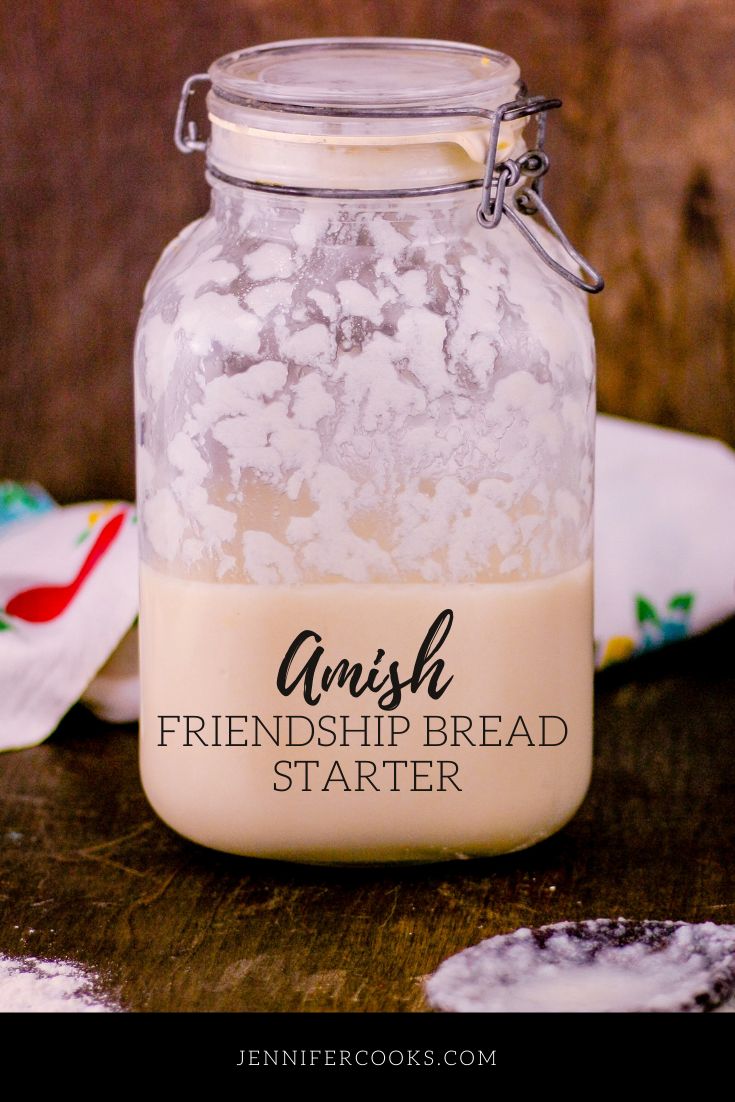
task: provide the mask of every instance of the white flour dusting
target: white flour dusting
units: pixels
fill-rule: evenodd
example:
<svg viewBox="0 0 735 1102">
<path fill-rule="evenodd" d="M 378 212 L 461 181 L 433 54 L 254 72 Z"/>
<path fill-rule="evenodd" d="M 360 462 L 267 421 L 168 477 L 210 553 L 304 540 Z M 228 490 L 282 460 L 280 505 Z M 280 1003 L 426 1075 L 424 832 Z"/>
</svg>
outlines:
<svg viewBox="0 0 735 1102">
<path fill-rule="evenodd" d="M 439 1010 L 466 1012 L 612 1012 L 697 1011 L 719 1009 L 735 992 L 735 926 L 600 919 L 581 923 L 563 923 L 491 938 L 446 960 L 426 982 L 428 1002 Z"/>
<path fill-rule="evenodd" d="M 32 957 L 14 958 L 0 955 L 0 1012 L 55 1012 L 59 1013 L 90 1012 L 113 1012 L 122 1009 L 115 1002 L 100 995 L 97 976 L 72 962 L 40 960 Z"/>
</svg>

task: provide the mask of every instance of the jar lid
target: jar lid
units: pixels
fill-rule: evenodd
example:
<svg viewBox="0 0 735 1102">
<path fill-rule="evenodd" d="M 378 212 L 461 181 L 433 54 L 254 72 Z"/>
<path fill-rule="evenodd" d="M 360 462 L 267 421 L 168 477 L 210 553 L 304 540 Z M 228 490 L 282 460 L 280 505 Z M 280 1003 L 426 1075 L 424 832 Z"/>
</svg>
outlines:
<svg viewBox="0 0 735 1102">
<path fill-rule="evenodd" d="M 483 178 L 490 128 L 488 118 L 462 114 L 462 110 L 491 110 L 516 97 L 521 84 L 518 64 L 505 54 L 471 45 L 433 40 L 386 38 L 331 38 L 282 41 L 235 52 L 216 60 L 208 70 L 212 85 L 207 101 L 211 130 L 207 156 L 211 167 L 221 175 L 263 184 L 364 190 L 413 186 L 444 186 Z M 502 123 L 497 156 L 502 160 L 516 152 L 526 119 Z"/>
</svg>

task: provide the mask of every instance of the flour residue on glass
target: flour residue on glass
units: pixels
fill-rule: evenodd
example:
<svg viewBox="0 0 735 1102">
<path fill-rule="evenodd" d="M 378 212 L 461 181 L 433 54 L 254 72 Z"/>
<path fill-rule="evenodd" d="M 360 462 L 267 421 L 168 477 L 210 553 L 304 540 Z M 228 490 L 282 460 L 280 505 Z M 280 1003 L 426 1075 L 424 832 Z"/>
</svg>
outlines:
<svg viewBox="0 0 735 1102">
<path fill-rule="evenodd" d="M 583 296 L 536 262 L 535 255 L 505 219 L 491 234 L 472 231 L 476 198 L 433 200 L 409 213 L 365 200 L 362 212 L 342 211 L 334 204 L 265 201 L 251 193 L 247 205 L 225 193 L 217 196 L 218 237 L 186 232 L 164 253 L 147 298 L 139 338 L 140 371 L 137 400 L 141 418 L 139 495 L 150 559 L 198 578 L 259 583 L 520 580 L 564 572 L 590 557 L 593 432 L 593 341 Z"/>
<path fill-rule="evenodd" d="M 701 1011 L 718 1009 L 735 995 L 735 926 L 598 919 L 579 923 L 566 922 L 491 938 L 446 960 L 426 982 L 427 1001 L 438 1010 L 466 1012 L 650 1012 Z"/>
</svg>

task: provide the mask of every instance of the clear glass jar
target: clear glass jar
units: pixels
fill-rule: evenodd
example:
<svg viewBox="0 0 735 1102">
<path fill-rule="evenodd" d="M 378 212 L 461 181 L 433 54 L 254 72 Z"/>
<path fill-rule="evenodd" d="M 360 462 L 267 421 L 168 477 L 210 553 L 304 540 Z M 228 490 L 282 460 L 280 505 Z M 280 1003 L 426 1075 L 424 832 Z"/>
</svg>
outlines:
<svg viewBox="0 0 735 1102">
<path fill-rule="evenodd" d="M 387 40 L 331 40 L 277 44 L 226 56 L 210 69 L 208 166 L 212 208 L 168 246 L 149 281 L 136 342 L 138 493 L 141 527 L 141 771 L 146 794 L 158 814 L 178 832 L 207 846 L 247 855 L 322 862 L 432 860 L 514 851 L 549 836 L 574 814 L 589 784 L 592 739 L 592 494 L 594 435 L 594 347 L 584 294 L 545 263 L 508 217 L 489 230 L 476 215 L 489 129 L 487 117 L 405 113 L 498 107 L 520 94 L 519 72 L 511 58 L 478 48 Z M 500 126 L 497 160 L 523 154 L 525 117 Z M 559 265 L 564 253 L 546 230 L 534 226 L 534 234 Z"/>
</svg>

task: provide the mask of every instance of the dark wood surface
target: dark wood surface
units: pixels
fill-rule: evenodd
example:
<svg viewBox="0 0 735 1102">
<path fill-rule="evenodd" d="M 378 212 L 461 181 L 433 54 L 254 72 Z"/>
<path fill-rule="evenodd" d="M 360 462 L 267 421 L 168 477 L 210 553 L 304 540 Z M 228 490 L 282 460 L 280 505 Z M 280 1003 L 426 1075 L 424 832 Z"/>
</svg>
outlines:
<svg viewBox="0 0 735 1102">
<path fill-rule="evenodd" d="M 421 979 L 450 954 L 491 935 L 526 925 L 603 916 L 735 922 L 735 730 L 732 669 L 735 620 L 707 635 L 609 671 L 597 679 L 596 771 L 589 797 L 576 819 L 554 838 L 526 852 L 499 859 L 409 868 L 333 869 L 262 862 L 218 855 L 181 840 L 154 818 L 137 780 L 136 730 L 104 727 L 79 708 L 72 711 L 54 737 L 41 747 L 0 756 L 0 953 L 73 959 L 102 973 L 105 986 L 130 1010 L 323 1011 L 424 1010 Z"/>
<path fill-rule="evenodd" d="M 159 0 L 148 4 L 133 0 L 38 0 L 33 4 L 5 4 L 0 22 L 0 70 L 3 74 L 3 139 L 0 145 L 0 268 L 3 369 L 0 373 L 0 477 L 37 478 L 60 500 L 133 495 L 131 348 L 144 283 L 165 243 L 207 207 L 202 158 L 179 156 L 170 137 L 181 81 L 224 52 L 276 39 L 324 35 L 413 35 L 462 40 L 500 49 L 516 57 L 532 90 L 563 97 L 564 107 L 550 122 L 548 198 L 572 240 L 605 272 L 609 287 L 592 305 L 599 350 L 601 407 L 610 412 L 712 434 L 735 443 L 735 175 L 732 171 L 732 127 L 735 114 L 735 7 L 730 0 L 526 0 L 365 0 L 357 5 L 325 0 L 296 4 L 289 0 Z"/>
</svg>

